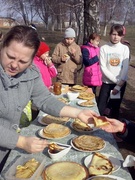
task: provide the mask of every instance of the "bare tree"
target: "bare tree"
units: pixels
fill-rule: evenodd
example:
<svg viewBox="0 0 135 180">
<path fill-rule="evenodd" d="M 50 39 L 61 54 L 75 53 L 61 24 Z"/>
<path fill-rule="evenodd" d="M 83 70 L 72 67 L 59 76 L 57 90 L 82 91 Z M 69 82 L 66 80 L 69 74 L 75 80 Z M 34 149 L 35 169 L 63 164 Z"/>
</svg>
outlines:
<svg viewBox="0 0 135 180">
<path fill-rule="evenodd" d="M 34 0 L 22 0 L 24 1 L 20 0 L 4 0 L 5 5 L 6 4 L 8 11 L 9 14 L 16 17 L 18 16 L 19 18 L 19 16 L 23 19 L 24 23 L 24 24 L 28 25 L 30 21 L 31 23 L 32 21 L 36 15 L 37 14 L 33 7 L 34 6 L 33 1 Z"/>
<path fill-rule="evenodd" d="M 84 0 L 84 42 L 87 41 L 88 36 L 92 33 L 95 32 L 99 33 L 100 31 L 99 15 L 99 5 L 100 1 L 98 0 Z"/>
<path fill-rule="evenodd" d="M 120 6 L 121 8 L 122 0 L 102 0 L 100 4 L 100 7 L 102 15 L 101 15 L 104 21 L 104 30 L 103 35 L 106 36 L 107 30 L 108 25 L 112 22 L 113 19 L 114 21 L 117 16 L 117 22 L 119 18 L 118 17 L 118 16 L 122 18 L 123 13 L 120 13 L 119 8 Z"/>
</svg>

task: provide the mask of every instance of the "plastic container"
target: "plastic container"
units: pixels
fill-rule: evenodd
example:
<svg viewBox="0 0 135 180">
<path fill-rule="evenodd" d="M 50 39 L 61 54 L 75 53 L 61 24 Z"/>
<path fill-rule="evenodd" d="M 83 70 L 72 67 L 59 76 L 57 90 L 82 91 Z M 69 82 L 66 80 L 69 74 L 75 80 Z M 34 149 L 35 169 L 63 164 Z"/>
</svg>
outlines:
<svg viewBox="0 0 135 180">
<path fill-rule="evenodd" d="M 56 143 L 56 144 L 61 146 L 64 147 L 64 149 L 56 153 L 51 153 L 49 149 L 48 148 L 48 153 L 50 157 L 54 160 L 58 160 L 64 156 L 70 151 L 71 147 L 70 145 L 53 142 Z"/>
<path fill-rule="evenodd" d="M 16 161 L 8 170 L 5 174 L 5 176 L 4 176 L 6 180 L 39 180 L 39 176 L 40 177 L 45 166 L 45 159 L 44 159 L 41 157 L 34 157 L 34 155 L 31 155 L 27 156 L 22 156 L 16 160 Z M 26 162 L 31 159 L 33 158 L 39 162 L 40 162 L 40 164 L 36 171 L 34 173 L 31 177 L 26 179 L 20 178 L 16 178 L 15 176 L 16 168 L 18 165 L 22 165 L 26 163 Z"/>
<path fill-rule="evenodd" d="M 79 97 L 79 92 L 67 92 L 67 96 L 70 101 L 72 101 L 76 99 L 77 99 L 78 95 Z"/>
</svg>

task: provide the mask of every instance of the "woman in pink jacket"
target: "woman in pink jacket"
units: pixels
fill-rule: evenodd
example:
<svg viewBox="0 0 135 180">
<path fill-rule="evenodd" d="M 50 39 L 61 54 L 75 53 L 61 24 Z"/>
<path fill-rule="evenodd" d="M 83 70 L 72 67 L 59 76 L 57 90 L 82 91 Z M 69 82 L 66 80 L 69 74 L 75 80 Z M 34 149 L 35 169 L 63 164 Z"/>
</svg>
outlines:
<svg viewBox="0 0 135 180">
<path fill-rule="evenodd" d="M 81 46 L 81 48 L 83 59 L 83 63 L 85 66 L 83 76 L 83 84 L 87 86 L 92 88 L 94 94 L 96 94 L 96 87 L 102 85 L 102 75 L 100 70 L 99 59 L 99 45 L 98 47 L 100 40 L 100 36 L 98 34 L 94 33 L 89 36 L 89 40 L 86 44 Z"/>
<path fill-rule="evenodd" d="M 42 78 L 43 81 L 45 85 L 46 85 L 49 89 L 52 84 L 52 78 L 56 77 L 57 73 L 57 71 L 49 56 L 49 52 L 50 50 L 49 46 L 45 43 L 44 42 L 40 42 L 40 45 L 37 53 L 34 59 L 34 64 L 39 68 Z"/>
</svg>

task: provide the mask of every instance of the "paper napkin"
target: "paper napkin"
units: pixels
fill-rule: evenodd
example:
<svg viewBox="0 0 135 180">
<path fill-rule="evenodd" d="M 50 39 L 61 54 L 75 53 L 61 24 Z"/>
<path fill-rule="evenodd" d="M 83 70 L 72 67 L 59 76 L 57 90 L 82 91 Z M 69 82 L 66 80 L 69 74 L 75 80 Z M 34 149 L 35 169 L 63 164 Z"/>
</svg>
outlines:
<svg viewBox="0 0 135 180">
<path fill-rule="evenodd" d="M 120 99 L 120 91 L 115 95 L 112 94 L 112 90 L 111 89 L 110 95 L 110 99 Z"/>
<path fill-rule="evenodd" d="M 135 166 L 135 157 L 132 155 L 128 155 L 123 163 L 123 167 L 130 167 Z"/>
</svg>

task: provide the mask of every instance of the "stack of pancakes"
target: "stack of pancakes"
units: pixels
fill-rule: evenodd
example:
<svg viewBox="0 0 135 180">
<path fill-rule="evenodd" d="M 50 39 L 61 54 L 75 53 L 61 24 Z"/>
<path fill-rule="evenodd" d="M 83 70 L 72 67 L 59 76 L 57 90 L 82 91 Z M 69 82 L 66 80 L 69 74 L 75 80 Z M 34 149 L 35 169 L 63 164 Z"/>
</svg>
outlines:
<svg viewBox="0 0 135 180">
<path fill-rule="evenodd" d="M 18 165 L 16 169 L 15 177 L 17 178 L 21 178 L 26 179 L 31 177 L 37 169 L 39 167 L 40 163 L 33 158 L 34 159 L 31 159 L 23 165 Z"/>
<path fill-rule="evenodd" d="M 77 131 L 92 131 L 93 129 L 88 125 L 83 122 L 77 118 L 73 120 L 75 121 L 72 123 L 73 130 L 74 129 Z"/>
<path fill-rule="evenodd" d="M 83 180 L 88 178 L 88 173 L 86 169 L 81 165 L 77 163 L 73 162 L 63 161 L 65 162 L 58 162 L 53 164 L 49 166 L 43 171 L 43 175 L 42 176 L 44 180 Z"/>
<path fill-rule="evenodd" d="M 69 117 L 57 117 L 49 115 L 48 115 L 44 117 L 43 117 L 41 121 L 46 124 L 56 123 L 61 124 L 65 124 L 69 119 Z"/>
<path fill-rule="evenodd" d="M 94 93 L 86 92 L 83 92 L 79 93 L 79 94 L 78 98 L 86 100 L 93 100 L 95 97 Z"/>
<path fill-rule="evenodd" d="M 79 136 L 73 139 L 72 142 L 75 147 L 81 150 L 88 151 L 94 151 L 102 149 L 105 145 L 105 143 L 103 139 L 99 137 L 87 135 L 83 135 Z"/>
<path fill-rule="evenodd" d="M 87 86 L 75 85 L 73 87 L 72 86 L 70 90 L 72 91 L 83 92 L 87 90 L 89 88 Z"/>
<path fill-rule="evenodd" d="M 48 138 L 61 138 L 67 136 L 69 133 L 70 135 L 70 129 L 67 127 L 61 124 L 52 123 L 50 124 L 43 129 L 43 135 Z"/>
</svg>

